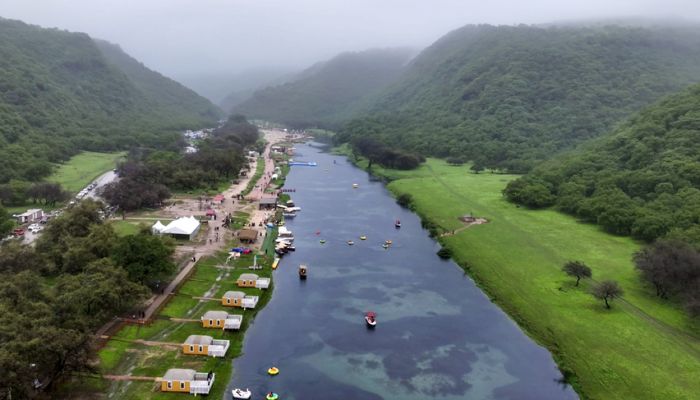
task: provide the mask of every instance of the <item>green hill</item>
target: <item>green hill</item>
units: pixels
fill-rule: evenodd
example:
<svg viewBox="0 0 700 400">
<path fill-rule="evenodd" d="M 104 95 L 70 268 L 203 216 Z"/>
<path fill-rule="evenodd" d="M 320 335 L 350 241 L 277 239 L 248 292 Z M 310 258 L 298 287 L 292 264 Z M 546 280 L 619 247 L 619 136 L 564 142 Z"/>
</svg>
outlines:
<svg viewBox="0 0 700 400">
<path fill-rule="evenodd" d="M 39 28 L 16 21 L 0 19 L 0 160 L 0 184 L 13 179 L 34 181 L 48 175 L 54 163 L 62 161 L 82 150 L 105 151 L 127 149 L 132 146 L 172 146 L 180 129 L 213 125 L 219 116 L 219 110 L 209 102 L 173 81 L 149 70 L 122 52 L 116 46 L 94 41 L 86 34 Z"/>
<path fill-rule="evenodd" d="M 648 240 L 668 235 L 700 245 L 700 140 L 700 85 L 696 85 L 663 100 L 639 113 L 613 132 L 538 166 L 529 174 L 509 184 L 504 192 L 511 200 L 534 207 L 554 205 L 566 212 L 574 214 L 588 221 L 598 223 L 611 232 Z"/>
<path fill-rule="evenodd" d="M 235 106 L 232 111 L 253 118 L 266 119 L 294 126 L 306 127 L 311 126 L 332 126 L 347 119 L 362 105 L 364 100 L 395 80 L 413 53 L 410 49 L 375 49 L 361 52 L 343 53 L 330 60 L 315 65 L 302 72 L 290 82 L 280 85 L 269 87 L 255 92 L 251 98 Z"/>
<path fill-rule="evenodd" d="M 346 125 L 341 136 L 344 140 L 372 136 L 389 144 L 426 155 L 474 160 L 476 165 L 522 172 L 555 153 L 610 130 L 617 122 L 661 97 L 700 80 L 700 29 L 691 28 L 575 27 L 493 26 L 465 26 L 446 35 L 416 57 L 398 80 L 375 99 L 371 107 Z"/>
</svg>

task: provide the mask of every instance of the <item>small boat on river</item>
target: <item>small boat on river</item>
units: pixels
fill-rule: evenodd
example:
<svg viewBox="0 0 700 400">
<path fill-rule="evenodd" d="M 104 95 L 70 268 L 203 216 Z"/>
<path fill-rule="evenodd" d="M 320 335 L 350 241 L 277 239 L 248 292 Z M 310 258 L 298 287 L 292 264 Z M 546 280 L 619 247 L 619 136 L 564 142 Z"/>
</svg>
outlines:
<svg viewBox="0 0 700 400">
<path fill-rule="evenodd" d="M 299 267 L 298 274 L 299 272 L 299 278 L 303 280 L 307 278 L 307 266 L 303 264 L 302 263 Z"/>
<path fill-rule="evenodd" d="M 354 241 L 350 240 L 349 241 L 348 239 L 347 244 L 351 246 L 354 245 Z"/>
<path fill-rule="evenodd" d="M 395 228 L 401 228 L 401 222 L 398 218 L 395 222 Z"/>
<path fill-rule="evenodd" d="M 354 188 L 358 188 L 359 186 L 359 184 L 355 183 L 353 183 L 352 186 Z"/>
<path fill-rule="evenodd" d="M 365 318 L 366 323 L 369 328 L 374 328 L 377 324 L 376 315 L 374 312 L 370 311 L 366 313 Z"/>
<path fill-rule="evenodd" d="M 232 395 L 234 399 L 250 399 L 252 394 L 252 393 L 249 388 L 244 390 L 239 388 L 236 388 L 232 390 Z"/>
</svg>

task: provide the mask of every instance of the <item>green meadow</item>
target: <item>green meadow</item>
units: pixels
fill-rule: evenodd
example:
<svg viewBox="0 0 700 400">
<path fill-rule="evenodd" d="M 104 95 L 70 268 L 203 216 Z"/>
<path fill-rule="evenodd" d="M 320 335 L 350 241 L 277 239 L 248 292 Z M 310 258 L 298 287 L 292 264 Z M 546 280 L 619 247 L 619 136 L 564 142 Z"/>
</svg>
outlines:
<svg viewBox="0 0 700 400">
<path fill-rule="evenodd" d="M 59 165 L 52 175 L 47 178 L 47 181 L 58 183 L 62 185 L 64 189 L 72 193 L 77 193 L 95 179 L 105 172 L 115 168 L 118 160 L 124 157 L 126 153 L 122 152 L 109 153 L 83 152 L 75 156 L 65 163 Z"/>
<path fill-rule="evenodd" d="M 657 299 L 653 290 L 641 281 L 630 259 L 642 244 L 628 238 L 609 235 L 594 225 L 582 223 L 571 217 L 553 210 L 528 210 L 507 202 L 501 195 L 501 189 L 516 176 L 490 173 L 473 174 L 466 166 L 451 166 L 442 161 L 431 159 L 415 171 L 396 171 L 373 167 L 373 173 L 388 178 L 388 187 L 395 195 L 410 193 L 413 198 L 412 206 L 422 219 L 436 224 L 440 232 L 457 232 L 440 238 L 441 243 L 453 251 L 453 257 L 489 296 L 517 322 L 529 335 L 549 349 L 569 381 L 584 399 L 695 399 L 700 391 L 700 324 L 690 318 L 673 302 Z M 625 291 L 624 298 L 614 300 L 612 310 L 606 310 L 602 302 L 592 297 L 588 292 L 594 281 L 616 279 Z M 567 260 L 582 260 L 592 268 L 594 277 L 575 288 L 574 280 L 563 273 L 560 268 Z M 466 213 L 486 218 L 489 223 L 465 227 L 458 218 Z M 358 161 L 360 167 L 366 167 L 366 162 Z"/>
</svg>

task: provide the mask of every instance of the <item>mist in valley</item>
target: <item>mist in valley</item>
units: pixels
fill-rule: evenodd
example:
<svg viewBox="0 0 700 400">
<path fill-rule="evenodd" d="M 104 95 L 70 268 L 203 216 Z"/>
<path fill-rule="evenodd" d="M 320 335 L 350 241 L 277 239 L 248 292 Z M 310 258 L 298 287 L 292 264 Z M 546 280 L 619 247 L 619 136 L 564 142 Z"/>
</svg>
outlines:
<svg viewBox="0 0 700 400">
<path fill-rule="evenodd" d="M 469 0 L 410 1 L 392 0 L 385 1 L 269 0 L 151 0 L 147 1 L 119 0 L 91 1 L 87 0 L 4 0 L 0 5 L 0 16 L 42 26 L 81 32 L 118 44 L 128 53 L 149 67 L 181 82 L 219 105 L 231 106 L 231 100 L 246 96 L 255 89 L 293 79 L 296 73 L 317 62 L 329 59 L 341 52 L 365 50 L 371 48 L 404 47 L 422 49 L 449 31 L 467 24 L 543 24 L 558 21 L 594 21 L 620 19 L 660 19 L 691 18 L 700 14 L 700 3 L 692 0 L 578 0 L 574 1 L 542 0 L 531 1 L 503 0 L 488 2 Z"/>
</svg>

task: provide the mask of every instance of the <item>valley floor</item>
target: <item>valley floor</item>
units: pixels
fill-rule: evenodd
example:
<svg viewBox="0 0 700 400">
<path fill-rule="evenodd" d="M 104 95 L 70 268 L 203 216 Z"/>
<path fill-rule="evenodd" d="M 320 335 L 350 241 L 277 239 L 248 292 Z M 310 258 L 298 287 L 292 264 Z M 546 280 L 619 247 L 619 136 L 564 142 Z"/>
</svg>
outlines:
<svg viewBox="0 0 700 400">
<path fill-rule="evenodd" d="M 415 171 L 394 171 L 373 167 L 373 173 L 391 180 L 387 187 L 397 195 L 409 192 L 413 197 L 413 206 L 422 219 L 433 222 L 444 235 L 439 240 L 453 251 L 453 257 L 502 308 L 536 340 L 550 349 L 561 368 L 584 399 L 691 399 L 700 393 L 700 324 L 689 318 L 677 305 L 656 298 L 652 289 L 641 281 L 631 262 L 632 254 L 642 246 L 628 238 L 609 235 L 593 225 L 581 223 L 571 217 L 552 210 L 528 210 L 507 202 L 501 195 L 501 189 L 516 176 L 486 173 L 474 174 L 465 166 L 450 166 L 442 161 L 432 159 Z M 611 311 L 587 292 L 593 282 L 605 279 L 617 280 L 625 291 L 624 299 L 615 300 Z M 575 280 L 561 272 L 562 265 L 568 260 L 582 260 L 593 269 L 593 281 L 582 281 L 580 287 L 574 287 Z M 468 227 L 458 218 L 466 214 L 486 218 L 488 223 Z"/>
</svg>

